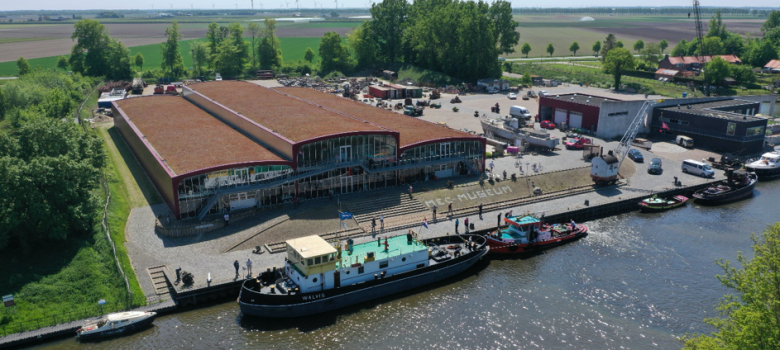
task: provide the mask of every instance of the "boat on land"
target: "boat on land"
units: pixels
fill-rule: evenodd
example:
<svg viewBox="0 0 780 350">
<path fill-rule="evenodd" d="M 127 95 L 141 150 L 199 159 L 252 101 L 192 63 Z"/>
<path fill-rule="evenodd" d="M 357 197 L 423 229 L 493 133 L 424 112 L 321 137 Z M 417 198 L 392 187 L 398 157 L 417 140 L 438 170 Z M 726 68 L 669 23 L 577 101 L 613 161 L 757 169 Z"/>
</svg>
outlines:
<svg viewBox="0 0 780 350">
<path fill-rule="evenodd" d="M 543 224 L 540 219 L 532 215 L 504 217 L 504 221 L 507 225 L 507 229 L 498 229 L 485 235 L 491 254 L 529 254 L 561 245 L 581 238 L 586 236 L 588 229 L 586 225 L 573 223 L 561 224 Z"/>
<path fill-rule="evenodd" d="M 756 174 L 748 171 L 727 169 L 727 180 L 719 181 L 703 189 L 696 191 L 693 195 L 697 203 L 712 205 L 725 203 L 734 201 L 751 196 L 756 185 L 758 178 Z"/>
<path fill-rule="evenodd" d="M 77 330 L 77 337 L 81 340 L 87 340 L 112 337 L 129 334 L 146 328 L 150 326 L 156 317 L 156 312 L 142 311 L 129 311 L 109 314 L 92 323 L 87 324 Z"/>
<path fill-rule="evenodd" d="M 748 171 L 753 172 L 761 179 L 766 179 L 780 176 L 780 151 L 774 151 L 772 152 L 764 153 L 760 158 L 745 165 L 745 169 Z"/>
<path fill-rule="evenodd" d="M 680 195 L 675 196 L 670 198 L 662 197 L 658 197 L 656 194 L 651 197 L 645 199 L 640 202 L 639 201 L 640 211 L 645 212 L 658 212 L 673 209 L 679 207 L 684 206 L 689 199 L 688 197 Z"/>
<path fill-rule="evenodd" d="M 358 244 L 348 240 L 343 249 L 341 244 L 332 245 L 317 235 L 286 241 L 287 256 L 284 268 L 265 271 L 256 278 L 245 281 L 241 288 L 238 303 L 243 315 L 273 318 L 291 318 L 323 313 L 428 285 L 462 273 L 485 256 L 489 250 L 484 237 L 476 235 L 449 236 L 419 240 L 411 230 L 407 235 L 379 238 L 375 241 Z"/>
<path fill-rule="evenodd" d="M 535 130 L 531 128 L 523 128 L 519 119 L 514 117 L 498 118 L 480 117 L 480 121 L 484 134 L 488 137 L 497 137 L 503 139 L 512 141 L 519 146 L 521 142 L 534 147 L 553 150 L 560 144 L 560 139 L 552 136 L 546 131 Z"/>
</svg>

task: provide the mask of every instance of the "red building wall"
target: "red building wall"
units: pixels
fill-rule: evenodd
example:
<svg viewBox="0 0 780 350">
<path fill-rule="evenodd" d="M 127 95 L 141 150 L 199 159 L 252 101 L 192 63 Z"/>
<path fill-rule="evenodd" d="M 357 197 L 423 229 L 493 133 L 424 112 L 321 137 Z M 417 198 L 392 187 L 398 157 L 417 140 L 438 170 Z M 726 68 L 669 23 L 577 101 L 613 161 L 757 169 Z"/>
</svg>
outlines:
<svg viewBox="0 0 780 350">
<path fill-rule="evenodd" d="M 554 117 L 555 109 L 563 109 L 567 110 L 567 125 L 568 125 L 570 116 L 572 111 L 582 113 L 582 129 L 597 131 L 600 109 L 599 107 L 573 102 L 559 100 L 557 99 L 543 96 L 539 98 L 539 115 L 541 115 L 542 107 L 547 107 L 552 108 L 552 114 Z"/>
</svg>

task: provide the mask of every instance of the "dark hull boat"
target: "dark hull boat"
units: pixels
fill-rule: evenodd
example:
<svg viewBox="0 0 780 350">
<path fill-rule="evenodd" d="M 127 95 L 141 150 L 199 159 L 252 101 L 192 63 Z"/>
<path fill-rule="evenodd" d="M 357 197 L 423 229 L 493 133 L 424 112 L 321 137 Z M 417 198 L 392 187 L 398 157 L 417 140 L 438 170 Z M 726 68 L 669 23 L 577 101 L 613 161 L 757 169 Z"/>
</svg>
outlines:
<svg viewBox="0 0 780 350">
<path fill-rule="evenodd" d="M 487 243 L 490 248 L 490 255 L 516 255 L 531 254 L 558 246 L 581 238 L 586 236 L 588 229 L 585 225 L 573 223 L 568 224 L 542 225 L 539 219 L 530 215 L 523 216 L 511 216 L 503 219 L 508 225 L 506 229 L 493 231 L 486 234 Z"/>
<path fill-rule="evenodd" d="M 681 195 L 678 195 L 671 198 L 660 198 L 656 196 L 642 200 L 639 204 L 641 212 L 658 212 L 672 209 L 680 207 L 685 205 L 689 198 Z"/>
<path fill-rule="evenodd" d="M 728 180 L 720 181 L 706 188 L 696 191 L 693 195 L 697 203 L 711 205 L 721 204 L 730 202 L 749 197 L 753 194 L 753 190 L 757 182 L 758 178 L 755 173 L 748 172 L 741 170 L 735 171 L 731 170 L 727 170 L 728 176 Z"/>
<path fill-rule="evenodd" d="M 473 235 L 450 236 L 421 240 L 417 240 L 412 233 L 355 245 L 347 243 L 343 252 L 340 244 L 335 248 L 318 236 L 312 236 L 287 242 L 288 257 L 284 269 L 267 271 L 257 278 L 245 281 L 241 289 L 238 301 L 242 314 L 270 318 L 283 318 L 298 317 L 322 313 L 377 299 L 434 283 L 462 273 L 481 259 L 488 251 L 484 237 Z"/>
</svg>

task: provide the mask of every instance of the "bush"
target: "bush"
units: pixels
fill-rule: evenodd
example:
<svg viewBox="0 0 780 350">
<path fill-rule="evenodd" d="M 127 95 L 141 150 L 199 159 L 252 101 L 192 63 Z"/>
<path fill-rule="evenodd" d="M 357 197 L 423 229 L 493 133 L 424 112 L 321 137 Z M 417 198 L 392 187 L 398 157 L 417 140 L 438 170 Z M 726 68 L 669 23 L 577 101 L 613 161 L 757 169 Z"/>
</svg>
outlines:
<svg viewBox="0 0 780 350">
<path fill-rule="evenodd" d="M 280 72 L 289 76 L 302 76 L 308 74 L 312 74 L 317 68 L 317 64 L 303 60 L 299 60 L 297 61 L 291 61 L 285 62 L 279 69 Z"/>
<path fill-rule="evenodd" d="M 344 74 L 339 71 L 332 71 L 323 77 L 323 79 L 331 79 L 335 78 L 344 77 Z"/>
</svg>

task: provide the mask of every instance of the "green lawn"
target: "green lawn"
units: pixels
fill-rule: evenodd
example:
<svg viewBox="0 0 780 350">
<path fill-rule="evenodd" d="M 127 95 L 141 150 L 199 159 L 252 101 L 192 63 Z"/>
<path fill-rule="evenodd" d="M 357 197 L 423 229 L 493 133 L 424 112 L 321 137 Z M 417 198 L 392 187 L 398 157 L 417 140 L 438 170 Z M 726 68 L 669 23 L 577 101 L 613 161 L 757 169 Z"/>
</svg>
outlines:
<svg viewBox="0 0 780 350">
<path fill-rule="evenodd" d="M 307 47 L 311 47 L 317 53 L 321 39 L 320 37 L 285 37 L 279 38 L 281 46 L 283 57 L 285 61 L 291 61 L 302 60 Z M 140 52 L 145 58 L 144 69 L 159 68 L 162 61 L 160 50 L 160 44 L 152 44 L 150 45 L 137 46 L 129 48 L 132 57 Z M 185 67 L 190 68 L 192 64 L 191 56 L 189 52 L 191 43 L 197 41 L 205 41 L 205 39 L 180 40 L 180 51 L 182 55 Z M 33 68 L 39 66 L 46 68 L 55 67 L 59 56 L 47 57 L 27 60 Z M 18 74 L 18 69 L 15 61 L 0 62 L 0 76 L 14 76 Z"/>
</svg>

